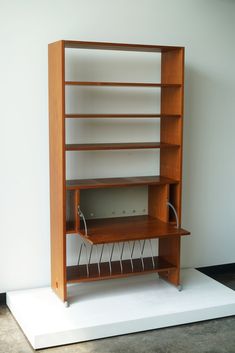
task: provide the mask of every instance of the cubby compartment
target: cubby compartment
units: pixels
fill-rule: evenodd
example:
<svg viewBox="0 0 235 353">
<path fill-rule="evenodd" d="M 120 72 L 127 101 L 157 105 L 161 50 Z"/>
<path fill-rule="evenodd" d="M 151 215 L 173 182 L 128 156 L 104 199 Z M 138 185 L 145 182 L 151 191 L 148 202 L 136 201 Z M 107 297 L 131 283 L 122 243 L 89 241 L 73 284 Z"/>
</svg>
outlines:
<svg viewBox="0 0 235 353">
<path fill-rule="evenodd" d="M 72 219 L 73 229 L 70 233 L 76 232 L 91 244 L 100 244 L 131 241 L 146 239 L 184 235 L 188 234 L 188 232 L 169 223 L 170 216 L 168 203 L 169 199 L 169 185 L 178 185 L 175 181 L 158 177 L 153 184 L 154 177 L 146 177 L 145 184 L 147 185 L 140 186 L 128 184 L 130 178 L 126 178 L 126 185 L 122 178 L 113 178 L 107 179 L 105 188 L 103 179 L 72 181 L 68 182 L 67 186 L 75 188 L 80 185 L 82 189 L 69 190 L 70 199 L 70 219 Z M 82 217 L 78 219 L 78 207 Z M 80 225 L 77 224 L 80 219 Z M 119 186 L 123 183 L 122 187 Z"/>
</svg>

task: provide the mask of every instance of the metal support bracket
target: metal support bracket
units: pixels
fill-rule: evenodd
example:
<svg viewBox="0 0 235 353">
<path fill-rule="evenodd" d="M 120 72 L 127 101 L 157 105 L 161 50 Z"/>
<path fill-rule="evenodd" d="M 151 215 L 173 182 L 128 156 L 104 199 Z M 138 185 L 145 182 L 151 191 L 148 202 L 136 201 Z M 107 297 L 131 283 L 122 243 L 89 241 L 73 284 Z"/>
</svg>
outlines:
<svg viewBox="0 0 235 353">
<path fill-rule="evenodd" d="M 82 211 L 81 210 L 79 204 L 78 206 L 78 215 L 83 219 L 85 230 L 85 236 L 89 235 L 88 234 L 87 225 L 85 217 Z"/>
<path fill-rule="evenodd" d="M 167 200 L 167 205 L 173 210 L 176 220 L 176 227 L 179 228 L 179 220 L 177 212 L 174 206 L 168 201 Z"/>
</svg>

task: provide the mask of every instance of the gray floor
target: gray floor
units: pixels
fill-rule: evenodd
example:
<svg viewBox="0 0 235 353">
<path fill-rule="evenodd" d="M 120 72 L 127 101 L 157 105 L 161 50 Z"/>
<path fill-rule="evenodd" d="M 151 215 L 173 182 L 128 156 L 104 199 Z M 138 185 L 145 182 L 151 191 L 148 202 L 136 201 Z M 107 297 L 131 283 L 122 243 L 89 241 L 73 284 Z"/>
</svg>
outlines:
<svg viewBox="0 0 235 353">
<path fill-rule="evenodd" d="M 51 353 L 76 353 L 74 352 L 88 353 L 152 353 L 235 353 L 235 316 L 197 323 L 150 331 L 134 334 L 104 339 L 41 350 L 36 352 Z M 6 306 L 0 306 L 0 353 L 25 353 L 34 352 L 27 340 Z M 223 275 L 219 275 L 219 281 L 235 290 L 235 273 L 230 273 Z"/>
</svg>

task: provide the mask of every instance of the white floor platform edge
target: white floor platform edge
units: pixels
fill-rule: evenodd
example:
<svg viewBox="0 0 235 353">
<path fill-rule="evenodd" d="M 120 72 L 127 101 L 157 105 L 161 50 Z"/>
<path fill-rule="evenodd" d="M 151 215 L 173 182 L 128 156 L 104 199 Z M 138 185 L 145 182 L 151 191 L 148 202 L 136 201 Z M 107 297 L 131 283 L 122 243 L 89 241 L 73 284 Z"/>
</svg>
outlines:
<svg viewBox="0 0 235 353">
<path fill-rule="evenodd" d="M 235 291 L 228 288 L 194 269 L 181 270 L 183 289 L 180 293 L 175 287 L 158 278 L 156 274 L 144 275 L 130 278 L 93 282 L 74 285 L 69 287 L 70 305 L 67 309 L 49 287 L 11 292 L 7 292 L 7 305 L 33 347 L 37 349 L 113 336 L 199 321 L 228 316 L 235 314 Z"/>
</svg>

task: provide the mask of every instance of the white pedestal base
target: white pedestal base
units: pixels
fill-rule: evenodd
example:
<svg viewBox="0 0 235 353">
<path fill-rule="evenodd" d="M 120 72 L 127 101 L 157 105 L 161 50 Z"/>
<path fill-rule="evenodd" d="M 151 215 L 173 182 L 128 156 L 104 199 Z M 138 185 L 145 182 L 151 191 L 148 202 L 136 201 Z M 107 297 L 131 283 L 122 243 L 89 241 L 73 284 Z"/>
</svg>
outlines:
<svg viewBox="0 0 235 353">
<path fill-rule="evenodd" d="M 27 290 L 16 291 L 7 293 L 7 304 L 15 318 L 18 322 L 32 346 L 36 349 L 78 342 L 112 336 L 159 328 L 227 316 L 235 315 L 235 292 L 203 274 L 193 269 L 182 270 L 181 276 L 183 288 L 181 292 L 161 279 L 155 274 L 139 276 L 122 279 L 110 280 L 78 284 L 69 286 L 70 307 L 66 308 L 49 287 Z"/>
</svg>

